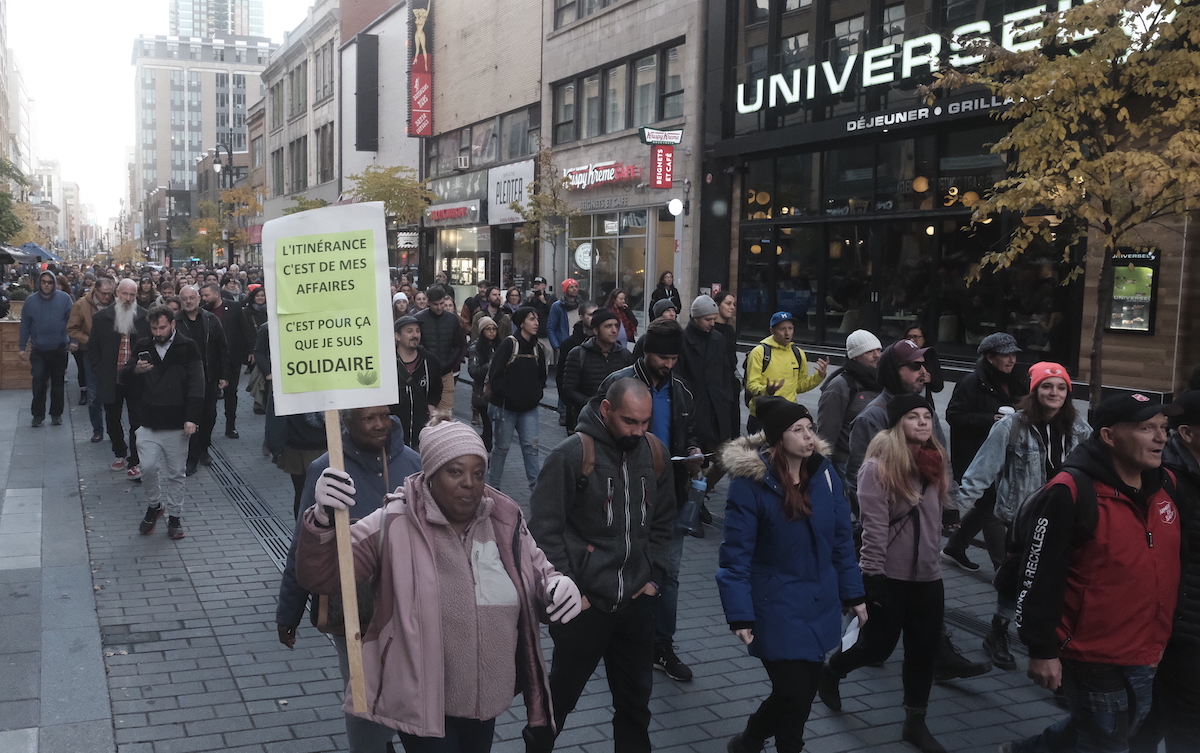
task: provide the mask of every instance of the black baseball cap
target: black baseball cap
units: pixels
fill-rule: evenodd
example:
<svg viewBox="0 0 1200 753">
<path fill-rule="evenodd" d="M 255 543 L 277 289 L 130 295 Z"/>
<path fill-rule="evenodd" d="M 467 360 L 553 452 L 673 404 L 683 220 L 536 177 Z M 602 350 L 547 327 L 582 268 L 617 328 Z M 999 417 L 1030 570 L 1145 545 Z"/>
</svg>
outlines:
<svg viewBox="0 0 1200 753">
<path fill-rule="evenodd" d="M 547 279 L 541 276 L 536 276 L 533 280 L 533 285 L 540 284 L 548 284 Z"/>
<path fill-rule="evenodd" d="M 1132 393 L 1113 396 L 1103 400 L 1090 416 L 1093 428 L 1097 430 L 1120 423 L 1140 423 L 1160 414 L 1170 417 L 1180 416 L 1184 410 L 1178 403 L 1164 405 L 1141 393 Z"/>
<path fill-rule="evenodd" d="M 1200 425 L 1200 390 L 1191 390 L 1183 393 L 1174 401 L 1173 405 L 1179 408 L 1181 412 L 1177 415 L 1171 416 L 1171 426 L 1176 427 L 1183 425 Z"/>
</svg>

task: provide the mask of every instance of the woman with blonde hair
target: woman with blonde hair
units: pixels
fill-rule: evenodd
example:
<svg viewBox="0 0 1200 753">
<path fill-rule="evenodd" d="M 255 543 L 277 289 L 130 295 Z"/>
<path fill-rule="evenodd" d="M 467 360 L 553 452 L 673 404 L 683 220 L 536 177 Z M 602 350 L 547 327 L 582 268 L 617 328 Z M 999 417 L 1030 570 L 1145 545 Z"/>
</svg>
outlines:
<svg viewBox="0 0 1200 753">
<path fill-rule="evenodd" d="M 841 710 L 839 680 L 860 667 L 884 662 L 893 652 L 902 634 L 905 640 L 902 677 L 906 715 L 901 738 L 925 753 L 946 753 L 926 727 L 925 717 L 942 633 L 943 610 L 943 585 L 939 557 L 942 511 L 950 507 L 950 466 L 947 451 L 934 436 L 932 408 L 925 398 L 915 393 L 895 397 L 887 404 L 888 427 L 872 439 L 857 478 L 863 540 L 859 560 L 866 592 L 868 619 L 851 649 L 833 655 L 823 673 L 818 690 L 822 701 L 833 711 Z"/>
</svg>

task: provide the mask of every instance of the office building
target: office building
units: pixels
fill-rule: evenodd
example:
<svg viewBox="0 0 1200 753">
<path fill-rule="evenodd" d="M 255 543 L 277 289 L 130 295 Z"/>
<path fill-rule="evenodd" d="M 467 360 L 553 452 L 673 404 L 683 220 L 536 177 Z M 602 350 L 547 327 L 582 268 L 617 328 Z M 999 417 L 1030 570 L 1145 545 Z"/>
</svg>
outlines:
<svg viewBox="0 0 1200 753">
<path fill-rule="evenodd" d="M 171 0 L 169 15 L 169 32 L 171 36 L 208 38 L 230 36 L 264 37 L 263 0 Z"/>
</svg>

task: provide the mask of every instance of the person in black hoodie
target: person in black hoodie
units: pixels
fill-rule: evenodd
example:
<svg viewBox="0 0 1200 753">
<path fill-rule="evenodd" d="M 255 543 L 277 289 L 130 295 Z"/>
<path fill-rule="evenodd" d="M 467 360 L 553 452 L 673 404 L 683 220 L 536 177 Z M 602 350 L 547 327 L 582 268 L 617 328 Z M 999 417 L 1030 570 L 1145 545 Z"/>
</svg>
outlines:
<svg viewBox="0 0 1200 753">
<path fill-rule="evenodd" d="M 581 345 L 594 334 L 591 328 L 591 320 L 594 312 L 598 310 L 597 304 L 590 302 L 584 302 L 579 305 L 579 319 L 574 324 L 571 334 L 560 343 L 558 352 L 559 362 L 564 363 L 573 349 Z M 555 368 L 557 390 L 565 411 L 566 407 L 563 380 L 565 368 Z M 562 425 L 566 425 L 565 412 L 562 417 Z"/>
<path fill-rule="evenodd" d="M 819 435 L 832 449 L 831 461 L 844 479 L 850 451 L 851 424 L 857 416 L 884 389 L 879 381 L 877 368 L 882 352 L 881 342 L 873 333 L 859 329 L 848 335 L 846 342 L 847 360 L 840 370 L 821 385 L 822 393 L 818 403 L 817 430 Z"/>
<path fill-rule="evenodd" d="M 473 412 L 479 413 L 482 424 L 482 440 L 486 449 L 490 454 L 493 444 L 493 425 L 488 410 L 488 402 L 484 394 L 487 376 L 496 347 L 501 341 L 497 324 L 490 316 L 483 316 L 477 323 L 479 336 L 468 349 L 468 373 L 473 379 L 471 403 Z"/>
<path fill-rule="evenodd" d="M 491 390 L 489 412 L 494 425 L 494 442 L 489 461 L 488 483 L 495 488 L 500 489 L 505 461 L 515 431 L 519 435 L 529 487 L 534 489 L 540 468 L 539 461 L 537 407 L 543 395 L 547 374 L 546 355 L 538 340 L 539 314 L 535 309 L 526 306 L 517 310 L 512 316 L 514 333 L 497 347 L 488 374 Z"/>
<path fill-rule="evenodd" d="M 600 309 L 591 317 L 591 324 L 595 335 L 570 352 L 560 370 L 563 374 L 562 383 L 562 395 L 567 404 L 567 428 L 570 433 L 574 431 L 580 411 L 595 394 L 600 385 L 612 373 L 633 363 L 634 357 L 628 350 L 619 346 L 617 342 L 619 324 L 615 315 L 607 309 Z"/>
<path fill-rule="evenodd" d="M 1176 490 L 1174 497 L 1182 525 L 1182 587 L 1171 635 L 1155 677 L 1151 711 L 1129 747 L 1133 753 L 1157 753 L 1160 742 L 1165 741 L 1167 753 L 1193 753 L 1200 750 L 1200 689 L 1195 682 L 1200 675 L 1200 390 L 1191 390 L 1180 396 L 1175 403 L 1183 411 L 1170 422 L 1175 430 L 1162 451 L 1163 465 L 1175 474 Z"/>
<path fill-rule="evenodd" d="M 143 536 L 152 533 L 164 510 L 160 500 L 162 490 L 162 476 L 166 477 L 166 505 L 169 518 L 168 537 L 179 540 L 185 536 L 182 526 L 184 471 L 190 437 L 196 433 L 204 411 L 206 388 L 202 357 L 197 344 L 177 329 L 173 309 L 159 305 L 146 314 L 152 337 L 139 339 L 132 350 L 136 357 L 128 362 L 120 373 L 120 380 L 136 398 L 141 416 L 138 440 L 144 491 L 148 507 L 138 529 Z"/>
<path fill-rule="evenodd" d="M 1020 350 L 1013 336 L 1002 331 L 986 336 L 978 347 L 979 358 L 973 371 L 957 383 L 946 411 L 946 419 L 951 429 L 951 459 L 955 483 L 959 482 L 991 431 L 992 426 L 1006 414 L 1015 412 L 1014 404 L 1029 391 L 1023 371 L 1014 369 Z M 1005 540 L 1006 527 L 993 513 L 997 493 L 994 488 L 985 492 L 962 518 L 961 525 L 951 537 L 942 552 L 944 561 L 968 571 L 978 571 L 980 566 L 970 560 L 966 551 L 975 535 L 982 531 L 994 569 L 1006 558 Z"/>
<path fill-rule="evenodd" d="M 418 318 L 411 316 L 403 316 L 394 323 L 399 385 L 399 402 L 390 408 L 392 414 L 399 418 L 404 430 L 405 444 L 418 451 L 420 430 L 428 424 L 431 410 L 437 407 L 442 396 L 443 382 L 439 375 L 443 371 L 437 358 L 420 345 L 423 331 Z"/>
</svg>

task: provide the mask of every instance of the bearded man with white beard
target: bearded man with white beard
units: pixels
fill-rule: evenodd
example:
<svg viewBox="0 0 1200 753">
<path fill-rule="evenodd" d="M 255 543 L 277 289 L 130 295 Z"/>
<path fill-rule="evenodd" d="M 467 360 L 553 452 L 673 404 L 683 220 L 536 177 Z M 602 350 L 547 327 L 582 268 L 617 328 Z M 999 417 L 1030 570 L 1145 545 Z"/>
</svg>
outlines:
<svg viewBox="0 0 1200 753">
<path fill-rule="evenodd" d="M 135 401 L 130 401 L 126 386 L 118 383 L 118 374 L 127 363 L 137 359 L 137 354 L 132 352 L 134 344 L 142 337 L 151 337 L 145 309 L 136 304 L 137 283 L 130 279 L 123 279 L 116 286 L 116 303 L 94 314 L 88 350 L 88 359 L 97 380 L 100 398 L 104 406 L 107 428 L 115 458 L 109 468 L 115 472 L 124 471 L 130 480 L 139 480 L 141 475 L 136 447 L 135 433 L 139 423 Z M 122 405 L 126 406 L 130 425 L 127 443 L 122 423 Z"/>
</svg>

